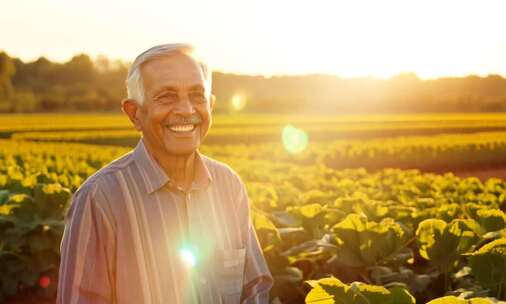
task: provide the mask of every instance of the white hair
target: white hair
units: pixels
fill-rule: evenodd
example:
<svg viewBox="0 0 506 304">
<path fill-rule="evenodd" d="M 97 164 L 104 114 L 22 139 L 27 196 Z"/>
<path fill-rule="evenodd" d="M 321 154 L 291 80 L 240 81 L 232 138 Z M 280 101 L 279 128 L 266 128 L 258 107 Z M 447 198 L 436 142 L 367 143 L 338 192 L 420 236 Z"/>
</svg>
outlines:
<svg viewBox="0 0 506 304">
<path fill-rule="evenodd" d="M 206 96 L 209 98 L 211 93 L 211 87 L 212 81 L 211 72 L 207 65 L 196 57 L 194 53 L 194 47 L 188 44 L 178 43 L 173 44 L 166 44 L 155 46 L 138 55 L 130 67 L 128 73 L 126 81 L 127 93 L 129 99 L 135 100 L 138 104 L 142 105 L 144 98 L 144 89 L 141 68 L 143 64 L 155 58 L 166 57 L 175 54 L 184 54 L 189 56 L 196 60 L 200 67 L 204 76 L 205 84 L 204 84 Z"/>
</svg>

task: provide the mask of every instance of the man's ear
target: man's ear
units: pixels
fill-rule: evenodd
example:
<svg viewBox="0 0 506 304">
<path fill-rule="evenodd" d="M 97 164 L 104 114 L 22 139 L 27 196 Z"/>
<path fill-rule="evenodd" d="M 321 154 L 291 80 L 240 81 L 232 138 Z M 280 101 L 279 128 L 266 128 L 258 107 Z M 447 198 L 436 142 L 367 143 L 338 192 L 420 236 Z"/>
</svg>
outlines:
<svg viewBox="0 0 506 304">
<path fill-rule="evenodd" d="M 210 97 L 210 104 L 211 112 L 213 112 L 215 106 L 216 98 L 214 94 L 211 94 Z"/>
<path fill-rule="evenodd" d="M 141 109 L 141 105 L 138 104 L 136 100 L 132 99 L 125 99 L 121 101 L 122 109 L 122 111 L 127 115 L 134 126 L 138 131 L 142 131 L 141 124 L 139 117 L 139 116 Z"/>
</svg>

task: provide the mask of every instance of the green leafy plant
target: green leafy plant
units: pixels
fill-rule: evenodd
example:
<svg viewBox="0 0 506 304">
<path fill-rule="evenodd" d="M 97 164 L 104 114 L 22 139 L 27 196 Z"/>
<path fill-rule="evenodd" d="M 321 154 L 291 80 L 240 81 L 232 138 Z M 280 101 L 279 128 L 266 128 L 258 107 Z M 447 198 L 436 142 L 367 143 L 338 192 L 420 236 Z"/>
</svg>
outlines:
<svg viewBox="0 0 506 304">
<path fill-rule="evenodd" d="M 426 259 L 444 275 L 445 290 L 450 289 L 449 274 L 455 267 L 461 254 L 468 252 L 479 239 L 479 225 L 473 220 L 466 220 L 458 219 L 451 221 L 448 225 L 445 221 L 437 219 L 427 219 L 420 223 L 416 232 L 416 236 L 419 248 L 419 252 L 422 257 Z"/>
<path fill-rule="evenodd" d="M 55 280 L 59 265 L 59 246 L 64 226 L 62 221 L 64 212 L 70 197 L 70 191 L 58 184 L 35 184 L 31 194 L 10 194 L 4 201 L 2 206 L 4 211 L 0 216 L 0 271 L 1 275 L 0 280 L 0 299 L 10 296 L 27 289 L 37 289 L 43 295 L 52 295 L 56 289 Z M 39 280 L 45 282 L 40 285 Z"/>
<path fill-rule="evenodd" d="M 464 299 L 453 296 L 446 296 L 444 297 L 438 298 L 431 301 L 426 304 L 490 304 L 499 303 L 497 300 L 489 298 L 480 298 Z"/>
<path fill-rule="evenodd" d="M 313 142 L 307 154 L 288 156 L 274 144 L 249 146 L 203 147 L 204 153 L 230 164 L 241 176 L 248 187 L 252 210 L 252 219 L 275 283 L 270 296 L 281 303 L 302 303 L 307 293 L 306 280 L 314 280 L 334 275 L 351 288 L 365 294 L 364 283 L 348 283 L 358 281 L 379 286 L 391 293 L 401 290 L 395 288 L 401 281 L 421 304 L 446 294 L 462 297 L 491 295 L 492 287 L 481 288 L 478 275 L 466 270 L 471 258 L 460 258 L 460 254 L 472 251 L 505 236 L 504 217 L 506 183 L 498 179 L 490 179 L 484 183 L 475 178 L 460 178 L 452 174 L 426 174 L 416 170 L 383 169 L 372 172 L 362 169 L 334 170 L 315 162 L 331 152 Z M 63 227 L 63 216 L 68 198 L 86 178 L 108 162 L 129 150 L 125 148 L 59 143 L 40 143 L 0 140 L 0 290 L 1 296 L 32 292 L 53 296 L 59 261 L 59 244 Z M 387 153 L 393 164 L 413 164 L 413 159 L 431 166 L 434 159 L 427 159 L 427 151 L 448 157 L 440 163 L 458 156 L 456 163 L 469 161 L 469 157 L 461 153 L 477 139 L 474 134 L 459 144 L 444 145 L 460 136 L 449 136 L 420 145 L 420 138 L 402 142 L 397 140 L 353 145 L 329 145 L 329 150 L 336 149 L 336 166 L 379 166 Z M 506 147 L 501 144 L 488 150 L 495 160 Z M 442 224 L 426 224 L 425 220 L 444 220 Z M 493 142 L 496 136 L 484 138 L 483 144 Z M 481 271 L 478 261 L 473 272 Z M 440 288 L 445 277 L 447 289 Z M 364 299 L 356 293 L 355 300 Z"/>
<path fill-rule="evenodd" d="M 375 303 L 390 304 L 415 304 L 415 299 L 406 289 L 398 286 L 388 289 L 382 286 L 369 285 L 359 282 L 354 282 L 348 285 L 343 283 L 338 279 L 333 277 L 316 280 L 306 281 L 312 288 L 305 298 L 305 303 L 310 304 L 314 303 L 323 304 L 371 304 Z"/>
<path fill-rule="evenodd" d="M 483 287 L 490 288 L 497 298 L 502 299 L 506 299 L 506 238 L 502 238 L 493 241 L 485 245 L 479 249 L 467 255 L 473 276 Z"/>
<path fill-rule="evenodd" d="M 339 262 L 347 266 L 356 267 L 364 267 L 377 265 L 395 259 L 396 254 L 402 254 L 401 250 L 405 247 L 408 236 L 405 230 L 401 225 L 390 218 L 386 218 L 379 222 L 368 221 L 366 217 L 356 214 L 350 214 L 342 221 L 334 225 L 332 229 L 336 236 L 338 241 L 338 245 L 336 255 Z"/>
</svg>

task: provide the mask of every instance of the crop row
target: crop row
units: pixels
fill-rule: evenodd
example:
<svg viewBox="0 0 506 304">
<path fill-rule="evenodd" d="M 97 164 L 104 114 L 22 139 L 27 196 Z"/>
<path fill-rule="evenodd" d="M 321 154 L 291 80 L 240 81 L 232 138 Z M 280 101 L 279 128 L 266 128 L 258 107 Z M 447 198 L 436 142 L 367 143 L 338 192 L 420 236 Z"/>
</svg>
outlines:
<svg viewBox="0 0 506 304">
<path fill-rule="evenodd" d="M 295 163 L 305 165 L 322 164 L 333 169 L 364 168 L 371 170 L 386 168 L 418 169 L 430 171 L 445 172 L 457 169 L 469 169 L 499 167 L 506 163 L 506 132 L 483 132 L 468 134 L 447 134 L 428 136 L 405 136 L 388 138 L 364 140 L 337 140 L 325 143 L 309 142 L 306 148 L 299 153 L 293 154 L 288 152 L 285 146 L 291 143 L 280 143 L 249 145 L 204 146 L 202 150 L 211 155 L 218 157 L 225 157 L 233 155 L 237 158 L 252 160 L 253 159 L 267 159 Z"/>
<path fill-rule="evenodd" d="M 286 147 L 295 144 L 298 138 L 284 140 L 279 137 L 277 142 L 250 145 L 244 144 L 233 144 L 215 145 L 207 143 L 225 143 L 236 141 L 245 142 L 263 131 L 249 128 L 240 133 L 235 133 L 230 130 L 214 129 L 206 140 L 202 150 L 214 156 L 233 156 L 244 159 L 267 159 L 292 162 L 300 164 L 308 164 L 322 163 L 329 167 L 336 169 L 353 168 L 366 168 L 372 170 L 391 167 L 407 169 L 414 168 L 425 170 L 436 170 L 440 172 L 450 171 L 456 169 L 488 168 L 503 165 L 506 161 L 506 132 L 483 132 L 464 134 L 444 134 L 428 136 L 404 136 L 359 140 L 335 140 L 323 143 L 309 139 L 307 146 L 301 148 L 299 153 L 289 153 Z M 19 133 L 14 135 L 15 140 L 56 141 L 112 144 L 132 146 L 136 144 L 141 136 L 135 131 L 103 131 L 101 132 L 53 132 Z"/>
<path fill-rule="evenodd" d="M 426 135 L 448 133 L 468 133 L 484 131 L 506 131 L 506 122 L 499 122 L 434 122 L 430 123 L 422 122 L 397 123 L 393 122 L 353 124 L 337 123 L 326 124 L 321 122 L 308 124 L 301 123 L 296 126 L 303 132 L 313 141 L 318 142 L 339 139 L 360 139 L 415 135 Z M 39 131 L 5 132 L 3 137 L 21 140 L 75 142 L 96 144 L 134 146 L 140 135 L 131 127 L 118 127 L 97 122 L 95 126 L 82 129 L 73 129 L 79 126 L 75 125 L 70 129 L 55 130 L 43 129 Z M 238 126 L 216 125 L 212 127 L 205 144 L 253 144 L 274 142 L 279 141 L 285 129 L 294 126 L 290 124 L 280 125 L 251 124 Z"/>
<path fill-rule="evenodd" d="M 432 124 L 437 123 L 464 123 L 477 125 L 502 124 L 506 121 L 506 115 L 501 113 L 467 113 L 429 114 L 411 114 L 403 115 L 399 114 L 359 115 L 321 115 L 317 116 L 297 115 L 242 114 L 238 113 L 231 115 L 218 114 L 214 116 L 214 122 L 216 126 L 248 126 L 252 125 L 279 126 L 290 124 L 302 125 L 319 124 L 344 124 L 349 125 L 374 123 L 372 124 L 391 123 L 405 124 L 416 123 Z M 65 113 L 63 114 L 0 114 L 0 132 L 11 131 L 63 130 L 68 129 L 79 130 L 113 128 L 128 128 L 132 126 L 124 114 L 105 114 L 101 113 L 91 114 L 79 114 Z"/>
<path fill-rule="evenodd" d="M 460 179 L 451 174 L 423 174 L 416 170 L 385 169 L 373 173 L 363 169 L 335 170 L 320 164 L 305 166 L 281 161 L 241 158 L 230 147 L 230 154 L 222 153 L 215 157 L 233 166 L 246 183 L 253 208 L 252 218 L 275 282 L 271 295 L 274 303 L 295 303 L 317 301 L 314 294 L 336 299 L 336 303 L 388 303 L 387 293 L 401 294 L 405 302 L 396 301 L 390 303 L 422 303 L 443 296 L 506 298 L 506 272 L 493 270 L 506 268 L 506 253 L 501 246 L 505 236 L 506 183 L 498 179 L 490 179 L 484 183 L 475 178 Z M 29 292 L 48 297 L 54 296 L 59 260 L 59 247 L 63 226 L 62 220 L 71 194 L 86 178 L 108 162 L 126 152 L 126 148 L 83 145 L 0 141 L 0 274 L 0 293 L 4 296 Z M 355 298 L 365 297 L 370 302 L 346 302 L 348 296 Z M 380 301 L 370 300 L 370 288 L 378 292 Z M 320 281 L 331 276 L 337 277 L 338 281 Z M 41 279 L 52 284 L 40 285 Z"/>
</svg>

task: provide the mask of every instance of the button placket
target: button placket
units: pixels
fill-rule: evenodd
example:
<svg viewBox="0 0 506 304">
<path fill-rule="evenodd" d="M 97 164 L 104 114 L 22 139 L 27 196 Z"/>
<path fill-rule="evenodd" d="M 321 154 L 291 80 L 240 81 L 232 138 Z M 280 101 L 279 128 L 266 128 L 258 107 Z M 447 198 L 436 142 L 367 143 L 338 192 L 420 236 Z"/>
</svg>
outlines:
<svg viewBox="0 0 506 304">
<path fill-rule="evenodd" d="M 205 257 L 201 256 L 197 262 L 197 266 L 194 279 L 194 283 L 195 283 L 199 300 L 199 303 L 210 303 L 214 297 L 208 277 L 209 271 L 206 266 L 207 262 L 202 260 Z M 193 210 L 192 199 L 194 195 L 191 194 L 192 190 L 184 191 L 185 199 L 185 205 L 187 212 L 187 223 L 188 241 L 198 243 L 197 249 L 201 250 L 201 245 L 198 239 L 195 239 L 197 233 L 196 228 L 191 226 L 192 220 L 190 220 L 196 216 L 192 211 Z M 200 251 L 199 254 L 203 254 Z"/>
</svg>

